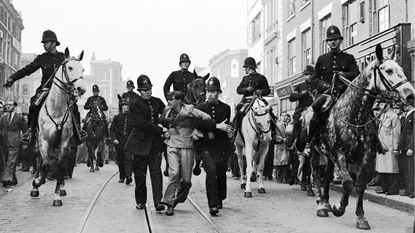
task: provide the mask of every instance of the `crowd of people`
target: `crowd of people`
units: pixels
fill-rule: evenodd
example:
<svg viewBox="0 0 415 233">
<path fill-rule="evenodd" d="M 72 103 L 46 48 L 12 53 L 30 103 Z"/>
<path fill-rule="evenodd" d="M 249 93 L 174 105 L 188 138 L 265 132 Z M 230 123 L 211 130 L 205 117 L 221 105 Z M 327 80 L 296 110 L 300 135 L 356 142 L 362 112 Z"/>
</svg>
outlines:
<svg viewBox="0 0 415 233">
<path fill-rule="evenodd" d="M 156 211 L 164 211 L 167 216 L 172 216 L 177 205 L 185 201 L 192 185 L 192 174 L 199 175 L 193 169 L 196 160 L 197 165 L 201 162 L 206 175 L 205 185 L 210 215 L 216 215 L 223 206 L 227 195 L 226 173 L 230 167 L 234 178 L 241 178 L 235 162 L 235 149 L 232 143 L 234 132 L 239 128 L 240 120 L 244 115 L 244 110 L 251 96 L 267 96 L 270 91 L 267 79 L 262 75 L 256 72 L 257 64 L 253 57 L 246 58 L 243 67 L 246 73 L 237 89 L 237 93 L 243 96 L 236 109 L 237 113 L 231 124 L 231 107 L 218 99 L 222 92 L 220 82 L 215 76 L 206 80 L 206 102 L 195 105 L 186 104 L 187 86 L 196 78 L 188 69 L 191 62 L 189 56 L 184 53 L 179 58 L 180 69 L 171 73 L 165 81 L 164 90 L 167 106 L 160 98 L 153 96 L 151 79 L 142 73 L 136 80 L 138 94 L 134 92 L 135 86 L 132 80 L 127 81 L 127 91 L 120 98 L 119 114 L 114 117 L 109 127 L 105 124 L 105 136 L 107 143 L 115 147 L 119 169 L 119 182 L 129 185 L 134 179 L 136 208 L 144 209 L 147 202 L 146 174 L 149 169 L 154 204 Z M 330 26 L 327 31 L 327 41 L 330 51 L 319 57 L 315 67 L 309 65 L 303 70 L 304 82 L 297 86 L 289 98 L 291 102 L 298 102 L 297 107 L 292 117 L 283 110 L 277 118 L 272 111 L 269 112 L 273 120 L 272 139 L 264 170 L 264 178 L 291 185 L 304 182 L 298 171 L 301 158 L 295 149 L 300 138 L 300 116 L 305 109 L 312 108 L 314 113 L 311 122 L 303 156 L 309 156 L 318 129 L 322 111 L 345 91 L 345 85 L 332 85 L 333 75 L 339 75 L 352 81 L 359 73 L 354 57 L 341 51 L 340 46 L 343 39 L 337 26 Z M 398 195 L 400 187 L 405 190 L 400 194 L 414 198 L 414 137 L 413 133 L 414 115 L 414 103 L 413 98 L 406 106 L 377 101 L 373 109 L 374 121 L 381 150 L 376 155 L 376 174 L 368 185 L 380 185 L 375 191 L 389 195 Z M 7 114 L 3 114 L 5 105 L 0 104 L 1 157 L 0 172 L 4 186 L 17 184 L 15 173 L 17 156 L 23 143 L 29 143 L 36 125 L 37 112 L 47 93 L 49 85 L 49 77 L 56 66 L 56 58 L 61 58 L 61 54 L 56 49 L 59 43 L 54 33 L 49 30 L 44 32 L 42 39 L 46 52 L 36 58 L 34 62 L 18 71 L 7 80 L 5 87 L 10 87 L 15 81 L 29 75 L 41 67 L 43 76 L 41 85 L 38 89 L 30 107 L 29 122 L 25 122 L 24 118 L 15 113 L 16 102 L 12 100 L 7 101 Z M 102 114 L 103 121 L 107 123 L 104 112 L 108 109 L 104 98 L 99 95 L 99 86 L 93 85 L 93 96 L 89 97 L 84 107 L 87 111 L 96 106 Z M 74 134 L 80 145 L 86 138 L 86 123 L 81 129 L 79 115 L 75 99 L 72 109 L 75 115 Z M 163 182 L 161 166 L 163 154 L 168 167 L 165 173 L 168 177 L 167 187 L 163 194 Z"/>
</svg>

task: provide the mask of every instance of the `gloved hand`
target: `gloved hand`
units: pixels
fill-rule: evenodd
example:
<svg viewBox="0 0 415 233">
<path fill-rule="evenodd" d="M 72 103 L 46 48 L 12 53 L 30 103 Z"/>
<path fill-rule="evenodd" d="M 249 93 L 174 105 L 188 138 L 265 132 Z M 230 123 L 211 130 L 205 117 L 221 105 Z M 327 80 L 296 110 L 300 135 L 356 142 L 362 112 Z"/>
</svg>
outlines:
<svg viewBox="0 0 415 233">
<path fill-rule="evenodd" d="M 246 89 L 249 93 L 253 93 L 254 92 L 254 88 L 252 86 L 248 86 L 250 87 L 246 87 L 248 88 Z"/>
<path fill-rule="evenodd" d="M 14 81 L 14 80 L 9 77 L 6 82 L 3 86 L 5 88 L 9 88 L 13 85 Z"/>
<path fill-rule="evenodd" d="M 262 91 L 261 90 L 257 90 L 256 89 L 255 94 L 259 96 L 262 95 Z"/>
</svg>

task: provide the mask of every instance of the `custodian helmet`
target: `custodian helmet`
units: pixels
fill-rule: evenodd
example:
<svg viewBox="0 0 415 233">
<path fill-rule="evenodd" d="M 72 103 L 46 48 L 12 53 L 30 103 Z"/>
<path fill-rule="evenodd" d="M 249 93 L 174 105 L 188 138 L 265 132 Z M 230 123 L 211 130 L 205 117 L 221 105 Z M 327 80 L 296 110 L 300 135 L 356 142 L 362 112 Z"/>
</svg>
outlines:
<svg viewBox="0 0 415 233">
<path fill-rule="evenodd" d="M 141 74 L 137 79 L 137 90 L 138 90 L 141 91 L 139 90 L 149 89 L 153 86 L 148 76 L 144 75 L 145 74 Z"/>
<path fill-rule="evenodd" d="M 307 75 L 311 74 L 311 76 L 314 72 L 314 67 L 311 65 L 307 65 L 303 71 L 302 73 L 303 75 Z"/>
<path fill-rule="evenodd" d="M 186 61 L 190 63 L 191 63 L 189 56 L 185 53 L 184 53 L 180 55 L 179 66 L 182 62 L 186 62 Z"/>
<path fill-rule="evenodd" d="M 130 103 L 130 99 L 131 98 L 127 97 L 123 99 L 122 98 L 121 105 L 129 105 Z"/>
<path fill-rule="evenodd" d="M 94 84 L 92 88 L 92 91 L 95 92 L 100 91 L 98 85 Z"/>
<path fill-rule="evenodd" d="M 135 88 L 134 84 L 132 80 L 128 80 L 126 85 L 127 89 L 128 87 L 132 87 Z"/>
<path fill-rule="evenodd" d="M 212 77 L 208 79 L 207 82 L 206 90 L 209 91 L 216 90 L 220 92 L 221 94 L 222 90 L 221 92 L 220 82 L 217 77 Z"/>
<path fill-rule="evenodd" d="M 55 33 L 54 32 L 50 30 L 45 30 L 47 31 L 44 31 L 42 35 L 42 39 L 41 43 L 44 43 L 49 41 L 56 42 L 56 46 L 59 46 L 60 44 Z"/>
<path fill-rule="evenodd" d="M 333 40 L 339 38 L 343 39 L 343 37 L 341 35 L 339 28 L 333 25 L 331 26 L 327 29 L 326 40 L 326 41 L 329 40 Z"/>
<path fill-rule="evenodd" d="M 255 69 L 257 68 L 255 59 L 251 57 L 247 57 L 244 62 L 243 68 L 244 67 L 249 67 Z"/>
</svg>

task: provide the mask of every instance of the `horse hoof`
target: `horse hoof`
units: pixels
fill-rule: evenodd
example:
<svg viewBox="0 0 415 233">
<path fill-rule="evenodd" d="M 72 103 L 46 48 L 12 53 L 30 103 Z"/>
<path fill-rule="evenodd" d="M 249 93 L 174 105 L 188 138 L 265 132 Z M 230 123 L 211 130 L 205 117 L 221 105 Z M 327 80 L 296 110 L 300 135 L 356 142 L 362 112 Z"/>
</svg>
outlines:
<svg viewBox="0 0 415 233">
<path fill-rule="evenodd" d="M 340 207 L 338 208 L 337 209 L 337 205 L 333 205 L 332 210 L 334 216 L 338 217 L 342 216 L 345 212 L 345 209 Z"/>
<path fill-rule="evenodd" d="M 98 164 L 99 167 L 103 167 L 103 161 L 99 161 Z"/>
<path fill-rule="evenodd" d="M 307 192 L 307 196 L 315 196 L 314 192 L 312 191 L 314 190 L 308 190 Z"/>
<path fill-rule="evenodd" d="M 62 200 L 53 200 L 53 206 L 62 206 Z"/>
<path fill-rule="evenodd" d="M 368 222 L 365 217 L 358 217 L 357 221 L 356 222 L 356 227 L 359 229 L 366 230 L 370 230 L 371 228 L 369 224 L 368 223 Z"/>
<path fill-rule="evenodd" d="M 252 192 L 244 192 L 244 197 L 247 198 L 251 198 L 252 196 Z"/>
<path fill-rule="evenodd" d="M 90 172 L 95 172 L 94 168 L 92 168 L 91 167 Z"/>
<path fill-rule="evenodd" d="M 267 193 L 266 192 L 264 188 L 260 188 L 259 190 L 258 188 L 258 193 L 263 194 Z"/>
<path fill-rule="evenodd" d="M 98 171 L 100 170 L 99 167 L 95 167 L 95 170 Z M 102 167 L 102 166 L 101 165 L 101 167 Z"/>
<path fill-rule="evenodd" d="M 169 173 L 166 169 L 163 173 L 164 176 L 169 177 Z"/>
<path fill-rule="evenodd" d="M 33 197 L 39 197 L 39 191 L 37 190 L 33 190 L 30 192 L 30 196 Z"/>
<path fill-rule="evenodd" d="M 295 179 L 294 178 L 290 178 L 288 182 L 288 183 L 290 186 L 294 184 L 295 183 Z"/>
<path fill-rule="evenodd" d="M 327 210 L 325 209 L 318 209 L 317 212 L 317 216 L 320 217 L 328 217 L 329 216 Z"/>
<path fill-rule="evenodd" d="M 91 163 L 88 159 L 87 163 L 87 167 L 90 167 L 91 165 Z"/>
<path fill-rule="evenodd" d="M 246 183 L 242 183 L 244 184 L 241 184 L 241 189 L 246 189 Z"/>
<path fill-rule="evenodd" d="M 255 182 L 257 179 L 256 173 L 255 175 L 253 174 L 250 179 L 252 181 L 250 182 Z"/>
<path fill-rule="evenodd" d="M 67 194 L 66 190 L 60 190 L 60 196 L 67 196 Z"/>
<path fill-rule="evenodd" d="M 328 212 L 333 212 L 332 209 L 332 208 L 329 203 L 324 203 L 324 207 L 327 211 Z"/>
<path fill-rule="evenodd" d="M 196 166 L 193 170 L 193 174 L 196 176 L 200 175 L 201 174 L 201 170 L 200 167 Z"/>
</svg>

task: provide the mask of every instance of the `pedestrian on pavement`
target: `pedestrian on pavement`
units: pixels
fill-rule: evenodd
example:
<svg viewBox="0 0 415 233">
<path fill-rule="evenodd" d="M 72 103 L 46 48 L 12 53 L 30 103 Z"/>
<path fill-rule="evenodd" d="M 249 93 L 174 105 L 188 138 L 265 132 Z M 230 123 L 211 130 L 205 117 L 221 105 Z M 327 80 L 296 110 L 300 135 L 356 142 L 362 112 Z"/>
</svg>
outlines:
<svg viewBox="0 0 415 233">
<path fill-rule="evenodd" d="M 382 184 L 380 185 L 383 187 L 375 192 L 379 193 L 384 193 L 387 195 L 399 195 L 398 182 L 399 172 L 398 159 L 399 153 L 398 144 L 401 132 L 401 124 L 398 116 L 393 110 L 390 103 L 380 102 L 380 108 L 384 110 L 380 117 L 379 127 L 378 131 L 378 135 L 383 147 L 387 151 L 385 154 L 377 153 L 376 160 L 376 170 L 380 177 Z"/>
<path fill-rule="evenodd" d="M 302 73 L 302 77 L 304 78 L 304 82 L 301 83 L 296 86 L 293 93 L 290 95 L 289 100 L 290 102 L 294 102 L 298 101 L 297 106 L 293 115 L 293 141 L 292 146 L 288 150 L 293 150 L 296 143 L 300 135 L 300 131 L 301 127 L 300 123 L 300 119 L 302 112 L 312 104 L 313 100 L 313 89 L 311 85 L 311 77 L 314 71 L 314 67 L 311 65 L 307 65 Z"/>
<path fill-rule="evenodd" d="M 146 185 L 147 171 L 149 167 L 154 204 L 157 212 L 165 209 L 164 205 L 160 204 L 162 197 L 162 185 L 161 162 L 161 153 L 163 149 L 163 141 L 161 136 L 163 132 L 163 127 L 159 125 L 159 118 L 165 108 L 165 104 L 158 98 L 152 96 L 152 83 L 148 76 L 142 74 L 137 79 L 137 89 L 140 96 L 134 99 L 130 103 L 130 114 L 133 120 L 133 130 L 131 133 L 131 137 L 127 138 L 126 147 L 126 153 L 131 153 L 133 158 L 132 167 L 134 175 L 135 185 L 135 197 L 137 209 L 144 209 L 147 201 L 147 189 Z"/>
<path fill-rule="evenodd" d="M 401 154 L 399 154 L 398 159 L 399 172 L 398 183 L 398 189 L 405 189 L 406 180 L 405 179 L 406 175 L 404 174 L 406 170 L 406 156 Z M 402 102 L 397 102 L 393 103 L 393 111 L 398 115 L 400 123 L 401 123 L 401 134 L 403 130 L 403 124 L 405 120 L 405 111 L 404 106 Z M 401 152 L 400 148 L 399 151 Z"/>
<path fill-rule="evenodd" d="M 27 131 L 27 127 L 23 117 L 16 113 L 15 109 L 17 106 L 17 102 L 13 100 L 7 100 L 7 114 L 1 118 L 0 123 L 0 128 L 1 134 L 5 141 L 6 148 L 8 149 L 8 154 L 6 162 L 6 167 L 3 176 L 3 180 L 2 182 L 4 187 L 7 187 L 7 185 L 15 185 L 19 182 L 16 177 L 16 161 L 21 143 L 20 138 L 21 134 Z"/>
<path fill-rule="evenodd" d="M 167 153 L 169 165 L 169 179 L 162 203 L 168 207 L 165 214 L 170 216 L 174 214 L 174 208 L 179 203 L 183 203 L 187 198 L 191 185 L 191 177 L 195 158 L 194 153 L 194 144 L 192 136 L 193 129 L 193 123 L 195 119 L 211 120 L 211 117 L 207 114 L 197 109 L 192 105 L 187 105 L 183 104 L 185 93 L 175 90 L 171 106 L 169 106 L 164 119 L 169 125 L 169 131 L 164 135 L 167 139 Z"/>
<path fill-rule="evenodd" d="M 227 196 L 227 178 L 226 174 L 228 167 L 228 160 L 233 151 L 228 135 L 232 130 L 231 126 L 229 124 L 231 111 L 230 106 L 219 100 L 220 93 L 222 93 L 219 80 L 215 77 L 212 77 L 207 80 L 207 85 L 206 89 L 207 93 L 207 101 L 196 106 L 196 108 L 210 115 L 212 121 L 195 121 L 195 127 L 203 133 L 194 139 L 198 139 L 196 147 L 196 152 L 202 159 L 204 171 L 206 172 L 206 177 L 205 184 L 209 210 L 211 215 L 214 216 L 223 208 L 223 200 L 225 200 Z"/>
<path fill-rule="evenodd" d="M 400 134 L 399 144 L 398 148 L 401 152 L 400 156 L 406 158 L 406 168 L 404 165 L 404 172 L 406 184 L 405 185 L 405 189 L 402 195 L 405 196 L 409 196 L 410 198 L 414 198 L 414 171 L 415 167 L 414 162 L 414 138 L 415 118 L 415 114 L 414 99 L 410 98 L 406 101 L 409 103 L 405 107 L 405 111 L 401 135 Z"/>
<path fill-rule="evenodd" d="M 170 88 L 173 84 L 173 91 L 179 91 L 185 94 L 186 96 L 187 90 L 187 85 L 192 82 L 195 78 L 193 73 L 189 72 L 188 69 L 191 63 L 189 56 L 185 53 L 184 53 L 180 55 L 179 62 L 180 70 L 176 71 L 174 71 L 170 74 L 166 80 L 163 88 L 164 92 L 164 95 L 167 101 L 168 97 L 167 95 L 170 91 Z"/>
<path fill-rule="evenodd" d="M 132 157 L 131 153 L 125 151 L 125 147 L 127 139 L 131 134 L 133 127 L 133 118 L 130 113 L 129 107 L 130 103 L 129 97 L 127 97 L 122 99 L 121 104 L 122 110 L 119 114 L 115 116 L 112 122 L 110 129 L 110 133 L 112 142 L 115 146 L 115 148 L 117 155 L 117 162 L 119 170 L 119 183 L 124 183 L 125 179 L 128 186 L 132 181 Z"/>
<path fill-rule="evenodd" d="M 2 181 L 2 179 L 5 167 L 5 162 L 7 154 L 7 151 L 4 139 L 3 138 L 0 132 L 0 181 Z M 0 119 L 4 116 L 5 106 L 1 100 L 0 103 Z"/>
<path fill-rule="evenodd" d="M 318 130 L 323 111 L 329 107 L 337 97 L 346 91 L 347 87 L 339 78 L 339 76 L 343 77 L 350 81 L 351 81 L 360 74 L 356 61 L 353 55 L 345 53 L 340 49 L 343 39 L 343 38 L 338 27 L 333 25 L 327 28 L 326 41 L 329 47 L 329 52 L 318 57 L 313 74 L 311 78 L 311 84 L 317 90 L 316 100 L 312 103 L 313 115 L 309 127 L 309 135 L 307 139 L 307 145 L 304 151 L 305 154 L 310 155 L 312 146 Z M 333 76 L 335 75 L 337 81 L 333 82 Z"/>
<path fill-rule="evenodd" d="M 22 164 L 21 170 L 24 172 L 26 172 L 30 170 L 32 159 L 34 153 L 32 152 L 33 146 L 21 145 L 21 147 L 19 150 L 19 154 L 20 158 L 19 159 Z M 25 122 L 28 128 L 28 113 L 26 112 L 24 112 L 20 115 L 23 117 Z"/>
<path fill-rule="evenodd" d="M 380 105 L 376 102 L 372 108 L 372 110 L 374 118 L 374 125 L 376 132 L 378 132 L 379 126 L 380 117 L 381 113 Z M 373 167 L 373 171 L 370 173 L 373 173 L 373 177 L 369 183 L 366 185 L 371 186 L 379 186 L 381 183 L 379 176 L 376 170 L 376 167 Z M 376 164 L 376 161 L 375 162 Z"/>
<path fill-rule="evenodd" d="M 31 142 L 32 136 L 37 127 L 37 121 L 40 109 L 50 90 L 54 73 L 61 66 L 65 59 L 64 53 L 58 52 L 56 47 L 60 45 L 56 35 L 53 31 L 47 30 L 43 32 L 41 41 L 46 52 L 36 57 L 35 60 L 9 77 L 4 87 L 8 88 L 12 86 L 14 82 L 30 75 L 40 69 L 42 70 L 42 75 L 41 84 L 37 89 L 35 95 L 31 98 L 30 103 L 28 120 L 29 130 L 23 134 L 21 139 L 23 143 L 28 144 Z M 80 114 L 77 107 L 72 109 L 74 116 L 79 116 L 74 119 L 74 134 L 79 141 L 84 140 L 87 136 L 85 131 L 81 131 L 76 128 L 80 125 L 80 122 L 75 122 L 78 119 Z M 74 107 L 77 103 L 72 103 Z"/>
<path fill-rule="evenodd" d="M 277 183 L 287 183 L 286 179 L 288 171 L 288 163 L 287 142 L 286 128 L 287 126 L 287 113 L 285 112 L 281 112 L 280 115 L 280 119 L 276 124 L 276 131 L 274 139 L 275 146 L 274 147 L 274 162 L 273 164 L 276 171 L 276 179 Z"/>
</svg>

